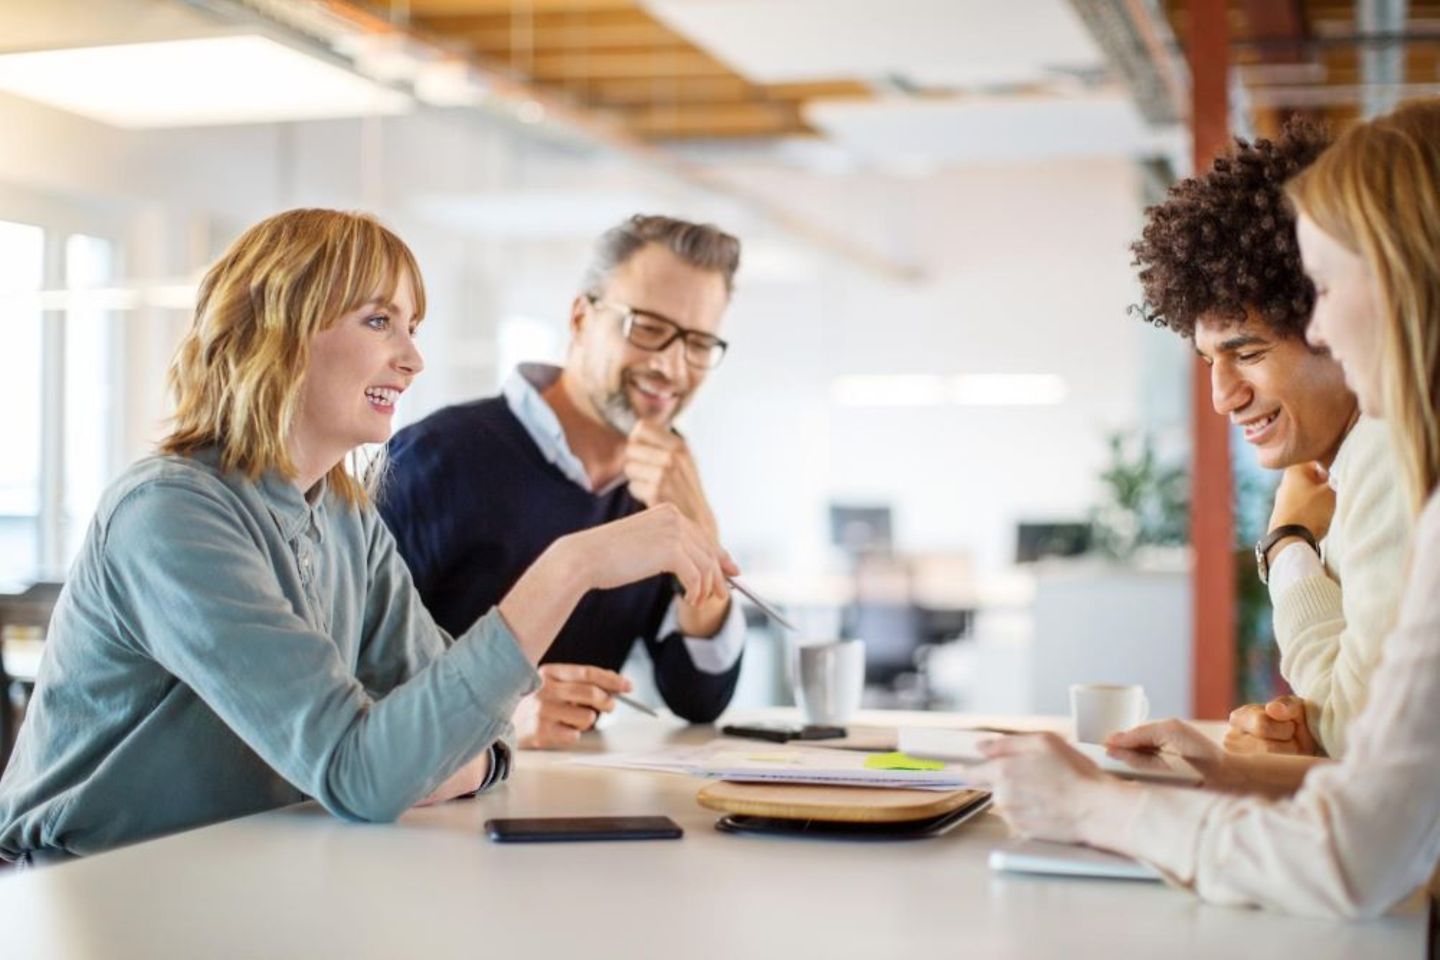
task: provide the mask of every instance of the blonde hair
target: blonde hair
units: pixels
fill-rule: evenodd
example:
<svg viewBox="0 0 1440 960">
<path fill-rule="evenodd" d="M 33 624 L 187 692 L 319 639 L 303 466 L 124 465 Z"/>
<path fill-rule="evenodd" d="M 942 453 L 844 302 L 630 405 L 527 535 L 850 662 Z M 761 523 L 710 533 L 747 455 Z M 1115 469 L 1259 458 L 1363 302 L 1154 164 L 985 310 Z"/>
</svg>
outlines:
<svg viewBox="0 0 1440 960">
<path fill-rule="evenodd" d="M 1411 504 L 1417 514 L 1440 480 L 1440 255 L 1440 101 L 1419 102 L 1352 128 L 1313 164 L 1287 184 L 1287 194 L 1296 207 L 1327 234 L 1365 260 L 1378 282 L 1384 415 L 1390 424 Z"/>
<path fill-rule="evenodd" d="M 346 313 L 377 297 L 390 301 L 403 277 L 412 284 L 417 320 L 425 313 L 425 294 L 413 253 L 398 237 L 369 215 L 322 209 L 298 209 L 275 215 L 253 226 L 232 243 L 201 281 L 193 322 L 178 348 L 167 377 L 177 403 L 171 432 L 160 442 L 161 452 L 186 455 L 211 446 L 218 448 L 221 469 L 240 471 L 253 480 L 269 469 L 293 480 L 297 472 L 287 450 L 290 429 L 297 412 L 312 339 Z M 365 489 L 341 462 L 327 473 L 328 486 L 351 504 L 366 503 Z"/>
</svg>

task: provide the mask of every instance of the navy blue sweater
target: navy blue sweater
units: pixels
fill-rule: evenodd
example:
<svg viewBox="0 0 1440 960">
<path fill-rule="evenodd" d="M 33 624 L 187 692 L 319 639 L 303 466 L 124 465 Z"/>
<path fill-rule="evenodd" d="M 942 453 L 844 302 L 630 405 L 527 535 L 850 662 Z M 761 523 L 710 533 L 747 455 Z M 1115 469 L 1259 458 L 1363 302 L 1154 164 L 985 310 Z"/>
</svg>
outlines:
<svg viewBox="0 0 1440 960">
<path fill-rule="evenodd" d="M 521 575 L 556 538 L 633 514 L 644 508 L 622 485 L 600 496 L 581 488 L 546 459 L 501 396 L 444 408 L 397 433 L 389 445 L 389 472 L 377 503 L 430 613 L 452 636 L 462 633 L 510 590 Z M 662 619 L 675 594 L 672 578 L 662 575 L 616 589 L 591 591 L 582 599 L 541 662 L 583 663 L 619 670 L 637 639 L 643 639 L 653 662 L 657 687 L 670 710 L 693 722 L 710 722 L 725 709 L 738 679 L 739 663 L 722 675 L 698 671 L 679 635 L 656 638 Z"/>
</svg>

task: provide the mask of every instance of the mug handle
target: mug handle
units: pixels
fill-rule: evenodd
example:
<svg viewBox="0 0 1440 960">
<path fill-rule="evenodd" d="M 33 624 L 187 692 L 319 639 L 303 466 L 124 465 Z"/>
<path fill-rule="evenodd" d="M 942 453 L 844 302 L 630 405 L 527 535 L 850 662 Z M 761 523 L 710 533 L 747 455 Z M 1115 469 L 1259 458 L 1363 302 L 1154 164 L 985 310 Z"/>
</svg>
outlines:
<svg viewBox="0 0 1440 960">
<path fill-rule="evenodd" d="M 1150 703 L 1147 695 L 1142 692 L 1142 711 L 1140 723 L 1144 723 L 1148 721 L 1150 717 Z"/>
</svg>

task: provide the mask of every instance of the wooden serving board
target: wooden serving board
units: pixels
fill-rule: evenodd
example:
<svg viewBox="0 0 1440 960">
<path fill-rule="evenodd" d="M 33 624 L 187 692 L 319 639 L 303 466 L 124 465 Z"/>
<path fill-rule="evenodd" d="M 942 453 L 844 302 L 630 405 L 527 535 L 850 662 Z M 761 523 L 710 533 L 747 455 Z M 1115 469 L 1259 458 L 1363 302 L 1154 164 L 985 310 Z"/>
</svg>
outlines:
<svg viewBox="0 0 1440 960">
<path fill-rule="evenodd" d="M 929 819 L 951 812 L 981 798 L 985 792 L 968 789 L 941 791 L 853 786 L 835 786 L 800 784 L 767 784 L 720 781 L 703 787 L 697 794 L 697 800 L 702 806 L 729 814 L 786 819 L 860 823 L 899 823 Z"/>
</svg>

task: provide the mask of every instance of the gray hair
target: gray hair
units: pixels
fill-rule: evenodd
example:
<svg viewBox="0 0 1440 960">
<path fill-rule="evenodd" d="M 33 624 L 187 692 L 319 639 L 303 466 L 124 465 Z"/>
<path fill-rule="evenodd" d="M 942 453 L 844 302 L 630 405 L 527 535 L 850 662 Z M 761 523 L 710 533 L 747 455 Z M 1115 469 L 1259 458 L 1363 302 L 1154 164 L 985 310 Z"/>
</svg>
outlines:
<svg viewBox="0 0 1440 960">
<path fill-rule="evenodd" d="M 582 293 L 599 296 L 608 277 L 646 244 L 656 243 L 668 250 L 683 262 L 699 269 L 721 273 L 728 294 L 732 293 L 734 277 L 739 265 L 740 243 L 737 238 L 710 224 L 698 224 L 663 216 L 637 214 L 605 232 L 598 240 L 582 280 Z"/>
</svg>

